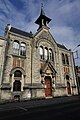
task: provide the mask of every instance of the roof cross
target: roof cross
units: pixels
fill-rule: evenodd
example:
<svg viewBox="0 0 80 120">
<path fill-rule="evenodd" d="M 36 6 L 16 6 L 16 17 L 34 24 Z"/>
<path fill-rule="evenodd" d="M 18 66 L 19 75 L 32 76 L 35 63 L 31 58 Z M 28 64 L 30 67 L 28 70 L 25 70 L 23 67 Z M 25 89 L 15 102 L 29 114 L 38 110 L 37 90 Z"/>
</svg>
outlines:
<svg viewBox="0 0 80 120">
<path fill-rule="evenodd" d="M 41 3 L 41 8 L 43 8 L 43 3 Z"/>
</svg>

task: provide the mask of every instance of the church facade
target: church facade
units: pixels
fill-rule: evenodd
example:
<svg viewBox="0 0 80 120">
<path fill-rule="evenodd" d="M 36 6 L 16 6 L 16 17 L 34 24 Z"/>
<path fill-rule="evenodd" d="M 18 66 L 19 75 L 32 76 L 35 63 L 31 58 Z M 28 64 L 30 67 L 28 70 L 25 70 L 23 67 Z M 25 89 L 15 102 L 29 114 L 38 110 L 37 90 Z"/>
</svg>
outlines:
<svg viewBox="0 0 80 120">
<path fill-rule="evenodd" d="M 49 98 L 59 96 L 63 96 L 67 95 L 68 96 L 77 94 L 77 89 L 75 73 L 74 66 L 74 61 L 72 51 L 67 49 L 65 46 L 57 43 L 49 31 L 49 29 L 47 25 L 51 20 L 50 18 L 46 16 L 43 10 L 43 8 L 41 8 L 41 12 L 39 18 L 34 22 L 40 26 L 35 34 L 29 33 L 26 32 L 19 29 L 15 28 L 8 24 L 5 29 L 5 34 L 4 38 L 0 38 L 1 45 L 0 46 L 0 52 L 1 56 L 0 61 L 0 101 L 5 100 L 13 100 L 17 99 L 24 100 L 38 98 Z"/>
</svg>

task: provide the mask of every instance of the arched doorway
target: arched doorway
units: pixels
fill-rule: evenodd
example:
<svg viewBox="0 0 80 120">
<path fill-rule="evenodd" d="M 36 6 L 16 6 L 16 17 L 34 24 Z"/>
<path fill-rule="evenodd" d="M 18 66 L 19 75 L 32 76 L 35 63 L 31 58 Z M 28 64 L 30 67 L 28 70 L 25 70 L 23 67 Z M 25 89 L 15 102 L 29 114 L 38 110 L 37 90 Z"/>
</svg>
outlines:
<svg viewBox="0 0 80 120">
<path fill-rule="evenodd" d="M 51 77 L 47 76 L 45 78 L 45 87 L 46 85 L 45 90 L 45 96 L 47 97 L 52 96 L 52 86 L 51 81 Z"/>
<path fill-rule="evenodd" d="M 21 91 L 21 84 L 20 80 L 22 76 L 22 74 L 20 70 L 16 70 L 14 73 L 14 80 L 13 87 L 13 91 Z"/>
<path fill-rule="evenodd" d="M 70 96 L 71 92 L 70 84 L 67 80 L 67 91 Z"/>
<path fill-rule="evenodd" d="M 66 79 L 67 85 L 67 92 L 69 96 L 71 93 L 71 89 L 69 79 L 69 75 L 66 75 Z"/>
</svg>

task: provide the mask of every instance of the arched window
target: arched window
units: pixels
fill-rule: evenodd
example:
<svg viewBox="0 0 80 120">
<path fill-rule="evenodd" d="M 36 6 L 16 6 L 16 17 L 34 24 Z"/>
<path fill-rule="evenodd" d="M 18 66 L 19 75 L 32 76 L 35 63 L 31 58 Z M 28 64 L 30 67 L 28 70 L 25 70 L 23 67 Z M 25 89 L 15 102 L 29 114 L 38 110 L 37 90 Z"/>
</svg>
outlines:
<svg viewBox="0 0 80 120">
<path fill-rule="evenodd" d="M 15 80 L 15 82 L 13 84 L 13 91 L 21 91 L 21 82 L 19 80 Z"/>
<path fill-rule="evenodd" d="M 67 53 L 65 56 L 66 64 L 69 65 L 69 61 Z"/>
<path fill-rule="evenodd" d="M 53 54 L 52 49 L 49 49 L 49 60 L 53 61 Z"/>
<path fill-rule="evenodd" d="M 66 80 L 69 80 L 69 75 L 66 75 Z"/>
<path fill-rule="evenodd" d="M 14 73 L 14 77 L 21 77 L 22 76 L 22 72 L 20 70 L 16 70 Z"/>
<path fill-rule="evenodd" d="M 48 58 L 48 49 L 46 47 L 44 50 L 44 57 L 46 61 Z"/>
<path fill-rule="evenodd" d="M 43 59 L 44 59 L 44 53 L 43 46 L 40 46 L 40 58 Z"/>
<path fill-rule="evenodd" d="M 13 44 L 13 52 L 14 54 L 19 55 L 19 47 L 20 49 L 19 41 L 15 40 Z"/>
<path fill-rule="evenodd" d="M 65 57 L 63 53 L 62 54 L 62 63 L 65 64 Z"/>
<path fill-rule="evenodd" d="M 26 47 L 25 43 L 21 43 L 20 50 L 20 55 L 25 56 L 26 56 Z"/>
</svg>

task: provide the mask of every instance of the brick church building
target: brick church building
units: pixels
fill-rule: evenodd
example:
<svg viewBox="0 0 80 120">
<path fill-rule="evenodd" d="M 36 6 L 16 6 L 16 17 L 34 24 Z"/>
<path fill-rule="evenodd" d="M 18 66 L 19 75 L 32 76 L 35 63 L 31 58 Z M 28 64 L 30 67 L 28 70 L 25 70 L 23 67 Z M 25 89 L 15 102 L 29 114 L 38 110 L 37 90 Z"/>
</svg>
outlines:
<svg viewBox="0 0 80 120">
<path fill-rule="evenodd" d="M 34 34 L 23 31 L 19 29 L 15 28 L 8 24 L 5 29 L 5 33 L 4 37 L 0 37 L 0 101 L 7 100 L 13 100 L 17 99 L 24 100 L 36 98 L 49 98 L 59 96 L 68 96 L 77 94 L 77 90 L 75 73 L 74 66 L 74 61 L 72 51 L 67 49 L 65 46 L 60 44 L 56 42 L 54 38 L 49 31 L 49 27 L 47 25 L 51 20 L 49 17 L 48 18 L 41 7 L 41 11 L 39 16 L 35 23 L 39 25 L 39 27 L 36 33 Z"/>
</svg>

